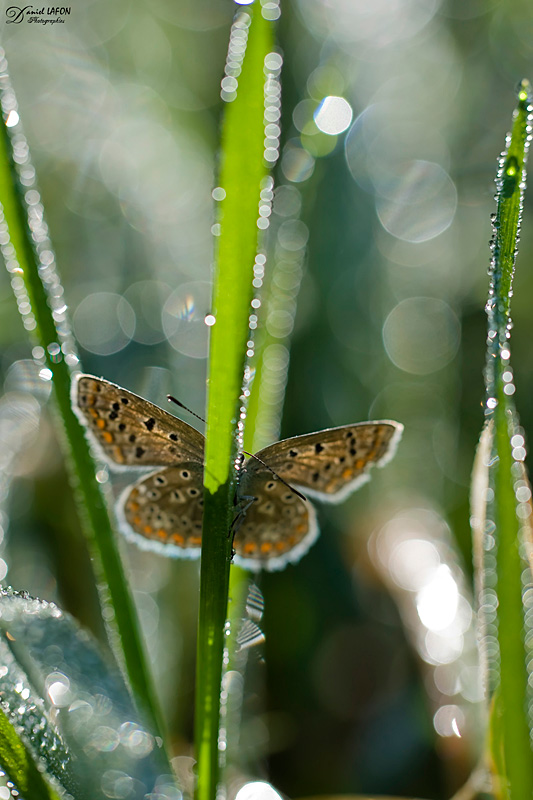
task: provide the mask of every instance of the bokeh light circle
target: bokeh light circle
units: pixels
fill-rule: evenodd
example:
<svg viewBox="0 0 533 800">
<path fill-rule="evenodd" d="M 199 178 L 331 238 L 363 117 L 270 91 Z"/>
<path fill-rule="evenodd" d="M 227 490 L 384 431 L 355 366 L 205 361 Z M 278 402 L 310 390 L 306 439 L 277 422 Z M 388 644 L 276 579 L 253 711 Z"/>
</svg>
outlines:
<svg viewBox="0 0 533 800">
<path fill-rule="evenodd" d="M 89 295 L 83 299 L 77 307 L 73 317 L 73 325 L 76 337 L 80 344 L 87 350 L 98 355 L 111 355 L 124 349 L 133 337 L 135 331 L 136 319 L 133 309 L 128 301 L 121 295 L 110 292 L 97 292 Z"/>
<path fill-rule="evenodd" d="M 351 123 L 353 115 L 352 109 L 349 103 L 342 97 L 334 96 L 327 96 L 320 103 L 314 114 L 314 121 L 319 130 L 328 135 L 336 135 L 341 133 L 347 129 Z"/>
<path fill-rule="evenodd" d="M 460 326 L 458 318 L 450 306 L 440 299 L 425 297 L 413 297 L 402 301 L 390 312 L 383 326 L 383 339 L 386 351 L 392 362 L 400 369 L 411 374 L 426 375 L 436 371 L 448 364 L 456 355 L 460 341 Z"/>
<path fill-rule="evenodd" d="M 455 185 L 446 171 L 438 164 L 429 161 L 411 160 L 398 165 L 395 173 L 380 181 L 377 187 L 376 208 L 379 220 L 387 232 L 399 239 L 414 243 L 424 242 L 434 238 L 444 232 L 452 223 L 457 206 L 457 193 Z"/>
<path fill-rule="evenodd" d="M 264 781 L 254 781 L 245 784 L 240 788 L 236 795 L 235 800 L 280 800 L 281 796 L 274 788 L 272 785 Z"/>
<path fill-rule="evenodd" d="M 211 283 L 204 281 L 197 281 L 184 284 L 172 293 L 164 305 L 162 315 L 162 325 L 166 337 L 173 348 L 184 355 L 194 358 L 206 358 L 207 354 L 209 326 L 204 322 L 211 309 Z"/>
<path fill-rule="evenodd" d="M 162 308 L 171 291 L 167 284 L 152 280 L 143 280 L 130 285 L 123 295 L 133 308 L 136 316 L 136 325 L 133 337 L 136 342 L 148 345 L 159 343 L 165 339 L 161 318 Z"/>
<path fill-rule="evenodd" d="M 296 183 L 302 182 L 308 179 L 313 173 L 315 164 L 315 160 L 300 144 L 298 140 L 290 140 L 284 148 L 281 163 L 282 172 L 289 181 Z"/>
</svg>

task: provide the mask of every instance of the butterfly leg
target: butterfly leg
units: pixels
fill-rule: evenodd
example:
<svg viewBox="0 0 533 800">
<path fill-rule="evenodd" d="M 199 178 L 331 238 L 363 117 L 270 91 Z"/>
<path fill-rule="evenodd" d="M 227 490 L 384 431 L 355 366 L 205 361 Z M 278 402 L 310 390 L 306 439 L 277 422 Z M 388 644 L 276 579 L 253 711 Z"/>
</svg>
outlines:
<svg viewBox="0 0 533 800">
<path fill-rule="evenodd" d="M 247 511 L 257 498 L 254 496 L 242 495 L 238 498 L 236 493 L 234 500 L 234 507 L 240 506 L 231 524 L 231 525 L 227 535 L 232 537 L 232 556 L 231 554 L 232 561 L 236 551 L 233 546 L 235 537 L 243 522 Z"/>
</svg>

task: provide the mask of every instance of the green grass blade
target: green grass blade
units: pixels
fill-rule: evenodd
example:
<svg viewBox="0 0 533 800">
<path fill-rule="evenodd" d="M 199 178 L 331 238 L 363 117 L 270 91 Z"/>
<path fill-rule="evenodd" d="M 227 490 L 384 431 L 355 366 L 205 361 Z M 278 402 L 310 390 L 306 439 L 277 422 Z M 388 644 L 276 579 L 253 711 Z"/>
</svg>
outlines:
<svg viewBox="0 0 533 800">
<path fill-rule="evenodd" d="M 83 430 L 72 410 L 70 398 L 70 386 L 73 368 L 78 367 L 78 359 L 64 304 L 64 295 L 54 261 L 28 151 L 28 147 L 19 123 L 15 95 L 10 85 L 5 57 L 0 49 L 0 81 L 3 118 L 0 135 L 0 226 L 3 235 L 2 254 L 9 272 L 25 326 L 33 339 L 35 356 L 48 376 L 53 377 L 53 388 L 60 434 L 94 567 L 102 606 L 112 604 L 113 612 L 104 615 L 112 644 L 121 646 L 119 661 L 123 661 L 136 699 L 156 733 L 161 734 L 163 728 L 147 665 L 132 598 L 127 583 L 102 489 L 95 476 L 97 468 L 91 456 Z"/>
<path fill-rule="evenodd" d="M 483 508 L 474 514 L 484 520 L 484 531 L 494 543 L 494 548 L 486 548 L 481 560 L 481 606 L 485 631 L 496 637 L 497 647 L 487 647 L 489 686 L 493 691 L 498 688 L 498 714 L 492 720 L 493 742 L 499 741 L 499 751 L 493 754 L 493 764 L 504 764 L 505 775 L 498 775 L 501 793 L 517 800 L 533 797 L 533 754 L 531 749 L 528 707 L 531 700 L 528 679 L 526 640 L 527 628 L 522 597 L 524 575 L 529 572 L 524 545 L 530 529 L 524 523 L 524 505 L 519 489 L 526 486 L 523 441 L 512 399 L 514 391 L 510 361 L 510 301 L 525 183 L 525 165 L 528 151 L 531 110 L 528 84 L 524 81 L 519 92 L 519 100 L 507 149 L 502 155 L 497 182 L 497 210 L 494 220 L 494 229 L 491 289 L 487 306 L 488 326 L 486 380 L 487 398 L 485 413 L 490 427 L 485 434 L 484 448 L 488 454 L 477 467 L 488 472 L 488 480 L 478 477 L 479 486 L 488 485 Z M 496 628 L 490 609 L 497 607 Z"/>
<path fill-rule="evenodd" d="M 247 43 L 236 94 L 226 108 L 222 134 L 220 182 L 226 196 L 220 205 L 221 227 L 217 250 L 213 311 L 216 321 L 211 330 L 206 445 L 204 524 L 203 528 L 197 662 L 195 734 L 198 763 L 197 797 L 201 800 L 213 800 L 216 796 L 219 756 L 218 746 L 220 695 L 231 547 L 230 528 L 234 513 L 235 479 L 232 462 L 236 452 L 236 422 L 239 418 L 243 376 L 251 310 L 253 269 L 258 237 L 257 219 L 261 188 L 267 172 L 264 156 L 264 62 L 273 45 L 273 24 L 264 19 L 258 2 L 249 10 L 238 13 L 231 32 L 230 47 Z"/>
<path fill-rule="evenodd" d="M 306 250 L 306 241 L 296 248 L 293 241 L 290 248 L 284 246 L 284 238 L 278 234 L 282 226 L 299 225 L 306 231 L 305 225 L 299 219 L 300 206 L 298 190 L 293 185 L 292 190 L 295 209 L 291 215 L 277 213 L 277 199 L 274 200 L 269 236 L 267 263 L 268 268 L 262 292 L 262 306 L 260 310 L 258 334 L 255 341 L 254 356 L 251 363 L 256 372 L 250 389 L 245 432 L 245 449 L 256 452 L 279 438 L 282 409 L 289 364 L 289 348 L 295 317 L 297 300 L 304 268 L 303 264 Z M 281 191 L 289 189 L 281 184 Z"/>
<path fill-rule="evenodd" d="M 48 785 L 43 775 L 37 768 L 25 745 L 19 738 L 15 730 L 8 720 L 3 711 L 0 709 L 0 764 L 10 780 L 14 782 L 20 794 L 27 800 L 59 800 L 59 795 Z"/>
</svg>

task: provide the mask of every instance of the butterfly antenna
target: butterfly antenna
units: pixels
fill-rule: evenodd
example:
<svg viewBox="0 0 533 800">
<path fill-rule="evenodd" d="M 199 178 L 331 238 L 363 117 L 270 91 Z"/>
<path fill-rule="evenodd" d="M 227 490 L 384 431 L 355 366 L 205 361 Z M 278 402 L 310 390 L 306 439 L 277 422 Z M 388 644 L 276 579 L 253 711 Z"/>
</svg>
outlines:
<svg viewBox="0 0 533 800">
<path fill-rule="evenodd" d="M 260 463 L 288 488 L 292 492 L 297 496 L 304 501 L 307 501 L 307 498 L 301 493 L 293 487 L 271 468 L 270 466 L 257 456 L 253 454 L 246 451 L 241 451 L 246 455 L 254 459 Z"/>
<path fill-rule="evenodd" d="M 205 423 L 205 419 L 192 410 L 186 406 L 180 401 L 171 395 L 167 395 L 167 400 L 175 404 L 185 410 L 192 415 L 201 421 Z"/>
</svg>

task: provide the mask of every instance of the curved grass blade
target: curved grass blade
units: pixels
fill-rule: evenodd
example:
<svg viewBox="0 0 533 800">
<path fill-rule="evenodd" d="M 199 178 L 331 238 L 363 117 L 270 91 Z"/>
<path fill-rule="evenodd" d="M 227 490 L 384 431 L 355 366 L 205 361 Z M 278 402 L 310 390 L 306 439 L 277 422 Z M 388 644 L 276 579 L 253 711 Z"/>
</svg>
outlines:
<svg viewBox="0 0 533 800">
<path fill-rule="evenodd" d="M 528 642 L 532 636 L 531 617 L 524 605 L 525 591 L 533 584 L 526 552 L 531 539 L 529 498 L 531 494 L 523 463 L 525 456 L 524 440 L 512 399 L 515 389 L 510 361 L 510 304 L 525 183 L 525 167 L 529 146 L 532 109 L 528 82 L 523 81 L 519 90 L 519 100 L 506 150 L 501 157 L 497 183 L 497 210 L 494 216 L 493 256 L 491 264 L 491 283 L 487 305 L 488 323 L 485 412 L 487 423 L 479 450 L 473 483 L 472 513 L 477 565 L 481 624 L 483 628 L 489 694 L 498 691 L 498 703 L 492 706 L 491 741 L 498 744 L 491 761 L 500 774 L 495 776 L 495 789 L 499 796 L 522 800 L 533 797 L 533 757 L 530 738 L 532 697 L 528 679 Z"/>
<path fill-rule="evenodd" d="M 223 87 L 223 97 L 228 100 L 222 131 L 220 182 L 223 199 L 220 206 L 221 228 L 217 244 L 213 313 L 215 324 L 211 327 L 206 444 L 204 522 L 203 526 L 197 664 L 195 734 L 198 769 L 197 797 L 201 800 L 215 800 L 218 782 L 220 698 L 231 548 L 231 526 L 234 514 L 235 474 L 232 465 L 235 453 L 247 341 L 249 337 L 249 322 L 254 260 L 257 250 L 258 228 L 257 223 L 261 190 L 268 171 L 264 158 L 265 58 L 273 47 L 273 25 L 263 17 L 261 5 L 257 2 L 253 7 L 238 13 L 233 24 L 230 41 L 233 52 L 245 52 L 238 80 L 233 79 L 231 92 Z"/>
<path fill-rule="evenodd" d="M 104 615 L 111 644 L 120 643 L 120 654 L 115 646 L 115 653 L 123 662 L 137 701 L 151 720 L 153 728 L 161 734 L 164 729 L 151 681 L 131 595 L 128 588 L 101 485 L 95 479 L 97 468 L 91 456 L 83 430 L 72 410 L 70 396 L 70 384 L 73 370 L 80 367 L 67 314 L 63 291 L 57 271 L 39 196 L 35 183 L 35 172 L 30 160 L 28 146 L 20 125 L 15 94 L 10 85 L 4 52 L 0 48 L 0 95 L 3 117 L 0 134 L 0 210 L 1 252 L 9 273 L 24 325 L 34 343 L 33 354 L 41 369 L 43 379 L 52 379 L 60 433 L 95 571 L 102 606 L 113 605 L 113 613 Z"/>
<path fill-rule="evenodd" d="M 52 604 L 9 590 L 0 592 L 0 629 L 2 633 L 2 662 L 7 665 L 2 681 L 2 703 L 21 729 L 36 761 L 45 764 L 49 773 L 76 799 L 125 796 L 143 798 L 161 784 L 168 781 L 168 765 L 159 744 L 138 715 L 122 676 L 113 664 L 108 664 L 96 643 L 71 617 Z"/>
<path fill-rule="evenodd" d="M 48 784 L 43 775 L 37 768 L 25 745 L 20 739 L 4 712 L 0 708 L 0 763 L 9 778 L 16 786 L 19 793 L 24 797 L 34 800 L 59 800 L 59 796 Z"/>
</svg>

